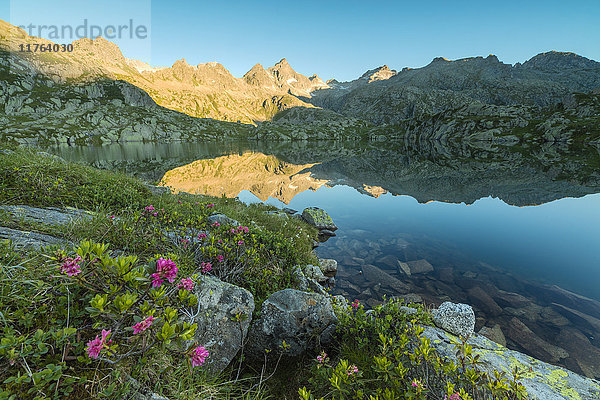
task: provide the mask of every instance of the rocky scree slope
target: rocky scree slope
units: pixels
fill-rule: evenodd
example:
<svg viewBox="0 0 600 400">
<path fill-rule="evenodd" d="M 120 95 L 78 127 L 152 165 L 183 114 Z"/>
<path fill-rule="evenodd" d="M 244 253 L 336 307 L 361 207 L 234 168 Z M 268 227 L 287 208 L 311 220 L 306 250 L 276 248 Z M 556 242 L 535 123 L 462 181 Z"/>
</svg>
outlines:
<svg viewBox="0 0 600 400">
<path fill-rule="evenodd" d="M 93 40 L 85 38 L 73 42 L 74 52 L 42 53 L 21 53 L 36 69 L 56 82 L 88 81 L 103 78 L 114 80 L 121 79 L 146 91 L 157 104 L 195 117 L 210 118 L 227 121 L 237 121 L 250 123 L 269 119 L 279 111 L 295 106 L 314 107 L 295 96 L 300 95 L 309 97 L 313 89 L 329 87 L 315 75 L 308 78 L 294 71 L 285 59 L 266 70 L 257 64 L 242 78 L 236 78 L 219 63 L 213 62 L 190 65 L 183 59 L 166 68 L 153 68 L 142 62 L 125 58 L 117 45 L 100 37 Z M 25 31 L 0 20 L 0 50 L 18 52 L 20 44 L 52 44 L 48 40 L 28 36 Z"/>
<path fill-rule="evenodd" d="M 209 139 L 246 136 L 250 129 L 250 125 L 195 118 L 157 105 L 146 92 L 122 80 L 102 79 L 79 83 L 58 82 L 39 72 L 32 63 L 12 53 L 0 50 L 0 114 L 1 138 L 21 143 L 65 142 L 75 144 L 154 140 L 159 141 Z"/>
<path fill-rule="evenodd" d="M 496 56 L 466 58 L 452 61 L 437 57 L 426 67 L 413 69 L 406 68 L 386 79 L 380 79 L 363 85 L 355 81 L 345 84 L 330 84 L 332 88 L 315 91 L 310 101 L 317 106 L 328 108 L 345 115 L 363 119 L 375 123 L 396 123 L 407 118 L 420 118 L 477 101 L 493 105 L 513 105 L 546 106 L 558 103 L 574 92 L 589 92 L 600 87 L 600 63 L 572 53 L 549 52 L 540 54 L 522 64 L 511 65 L 500 62 Z"/>
</svg>

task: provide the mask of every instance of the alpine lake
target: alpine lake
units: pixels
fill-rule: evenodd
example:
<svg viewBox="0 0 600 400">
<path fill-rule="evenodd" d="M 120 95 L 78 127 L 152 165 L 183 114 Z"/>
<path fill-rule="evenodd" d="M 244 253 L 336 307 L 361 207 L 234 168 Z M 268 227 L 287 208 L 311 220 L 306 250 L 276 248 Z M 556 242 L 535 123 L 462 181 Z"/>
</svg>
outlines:
<svg viewBox="0 0 600 400">
<path fill-rule="evenodd" d="M 52 147 L 47 150 L 64 158 L 106 169 L 119 170 L 187 193 L 237 197 L 244 202 L 262 202 L 299 211 L 314 205 L 328 211 L 338 228 L 336 235 L 317 247 L 318 257 L 335 259 L 339 265 L 332 292 L 374 308 L 386 297 L 398 297 L 410 302 L 422 302 L 435 308 L 445 300 L 473 305 L 476 317 L 476 331 L 512 348 L 593 378 L 600 379 L 600 146 L 540 144 L 502 146 L 485 143 L 318 142 L 300 142 L 142 143 L 114 144 L 96 147 Z"/>
</svg>

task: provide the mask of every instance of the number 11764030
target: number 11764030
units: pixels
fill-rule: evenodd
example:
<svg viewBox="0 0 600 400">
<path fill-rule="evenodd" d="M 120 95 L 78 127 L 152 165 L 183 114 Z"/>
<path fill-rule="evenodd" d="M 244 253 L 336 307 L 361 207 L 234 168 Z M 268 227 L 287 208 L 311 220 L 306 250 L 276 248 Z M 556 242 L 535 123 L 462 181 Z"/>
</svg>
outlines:
<svg viewBox="0 0 600 400">
<path fill-rule="evenodd" d="M 39 44 L 35 43 L 33 44 L 20 44 L 19 47 L 20 52 L 35 52 L 33 53 L 40 52 L 73 52 L 73 44 L 55 44 L 51 43 L 47 44 Z"/>
</svg>

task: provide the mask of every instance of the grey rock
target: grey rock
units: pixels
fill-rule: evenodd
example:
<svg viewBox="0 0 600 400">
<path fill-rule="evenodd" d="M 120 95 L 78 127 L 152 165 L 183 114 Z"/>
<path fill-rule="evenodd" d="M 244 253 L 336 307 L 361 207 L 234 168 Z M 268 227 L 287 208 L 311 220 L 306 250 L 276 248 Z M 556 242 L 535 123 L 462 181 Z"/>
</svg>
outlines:
<svg viewBox="0 0 600 400">
<path fill-rule="evenodd" d="M 152 194 L 157 195 L 167 194 L 171 193 L 171 192 L 170 188 L 163 186 L 158 186 L 147 184 L 144 185 L 149 189 Z"/>
<path fill-rule="evenodd" d="M 342 295 L 335 295 L 337 296 L 332 296 L 331 299 L 333 303 L 344 307 L 349 306 L 349 303 L 347 299 Z"/>
<path fill-rule="evenodd" d="M 480 335 L 474 334 L 467 341 L 475 354 L 480 356 L 478 367 L 492 376 L 495 371 L 505 372 L 508 377 L 516 366 L 520 371 L 527 371 L 521 381 L 527 391 L 529 400 L 597 400 L 600 396 L 600 382 L 577 374 L 564 368 L 548 364 L 516 351 L 510 350 Z M 435 327 L 425 326 L 424 336 L 428 338 L 440 356 L 457 362 L 455 346 L 453 342 L 457 340 L 444 331 Z"/>
<path fill-rule="evenodd" d="M 3 210 L 9 213 L 13 218 L 22 218 L 27 221 L 39 224 L 52 225 L 52 226 L 68 224 L 80 219 L 91 219 L 94 215 L 94 213 L 73 208 L 60 209 L 58 208 L 39 208 L 21 205 L 17 205 L 15 206 L 0 206 L 0 210 Z"/>
<path fill-rule="evenodd" d="M 265 214 L 269 215 L 276 216 L 283 218 L 288 218 L 288 214 L 286 212 L 282 211 L 265 211 Z"/>
<path fill-rule="evenodd" d="M 418 312 L 418 310 L 414 308 L 406 306 L 400 306 L 400 309 L 406 314 L 410 315 L 414 314 Z"/>
<path fill-rule="evenodd" d="M 289 347 L 285 354 L 289 356 L 297 356 L 317 346 L 319 342 L 325 345 L 332 339 L 331 335 L 337 323 L 336 317 L 329 297 L 320 294 L 303 292 L 293 289 L 286 289 L 273 294 L 262 304 L 261 315 L 259 320 L 253 322 L 248 333 L 248 355 L 257 360 L 263 360 L 266 348 L 276 353 L 282 353 L 281 346 L 284 340 Z"/>
<path fill-rule="evenodd" d="M 318 231 L 318 235 L 317 238 L 319 242 L 323 243 L 330 239 L 331 237 L 335 237 L 336 235 L 335 233 L 329 230 L 325 229 Z"/>
<path fill-rule="evenodd" d="M 220 225 L 224 225 L 239 226 L 239 222 L 223 214 L 214 214 L 206 218 L 208 222 L 207 223 L 212 224 L 216 222 L 220 224 Z"/>
<path fill-rule="evenodd" d="M 63 239 L 48 235 L 32 232 L 16 230 L 4 227 L 0 227 L 0 239 L 5 240 L 9 240 L 14 244 L 17 249 L 39 249 L 49 245 L 70 246 L 72 243 Z"/>
<path fill-rule="evenodd" d="M 284 208 L 281 210 L 288 214 L 292 215 L 297 214 L 298 211 L 290 208 L 285 207 L 287 208 Z"/>
<path fill-rule="evenodd" d="M 323 283 L 327 281 L 327 278 L 323 273 L 320 268 L 314 265 L 307 265 L 304 269 L 304 273 L 307 278 L 312 279 L 320 283 Z"/>
<path fill-rule="evenodd" d="M 302 215 L 303 219 L 309 224 L 314 226 L 318 229 L 322 230 L 324 229 L 332 231 L 339 229 L 334 223 L 332 219 L 327 212 L 317 207 L 310 207 L 303 210 Z"/>
<path fill-rule="evenodd" d="M 228 283 L 223 282 L 213 276 L 201 276 L 198 280 L 196 286 L 196 293 L 199 302 L 193 321 L 199 325 L 194 340 L 207 349 L 210 355 L 207 359 L 207 367 L 214 372 L 220 372 L 226 367 L 241 349 L 247 333 L 255 306 L 253 295 L 247 290 Z M 240 320 L 236 322 L 236 315 L 242 316 Z"/>
<path fill-rule="evenodd" d="M 309 283 L 304 273 L 299 265 L 296 265 L 293 269 L 293 275 L 297 283 L 299 289 L 303 291 L 309 291 L 310 289 L 309 287 Z"/>
<path fill-rule="evenodd" d="M 458 336 L 468 337 L 473 333 L 475 325 L 475 315 L 472 307 L 466 304 L 459 303 L 443 302 L 434 314 L 434 321 L 436 326 Z"/>
<path fill-rule="evenodd" d="M 338 266 L 337 261 L 333 259 L 319 259 L 319 267 L 323 274 L 328 277 L 333 277 L 337 274 L 337 270 Z"/>
<path fill-rule="evenodd" d="M 40 152 L 35 153 L 39 156 L 45 157 L 51 159 L 61 162 L 65 162 L 65 160 L 63 158 L 56 155 L 45 152 L 40 151 Z"/>
</svg>

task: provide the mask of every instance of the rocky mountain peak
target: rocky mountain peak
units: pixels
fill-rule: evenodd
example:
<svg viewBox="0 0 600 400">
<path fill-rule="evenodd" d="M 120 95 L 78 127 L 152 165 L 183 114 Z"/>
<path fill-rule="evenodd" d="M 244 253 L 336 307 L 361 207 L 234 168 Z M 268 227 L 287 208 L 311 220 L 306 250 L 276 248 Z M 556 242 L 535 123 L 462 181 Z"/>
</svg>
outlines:
<svg viewBox="0 0 600 400">
<path fill-rule="evenodd" d="M 450 62 L 450 60 L 446 58 L 442 57 L 435 57 L 431 62 L 430 64 L 446 62 Z"/>
<path fill-rule="evenodd" d="M 383 66 L 370 70 L 364 73 L 359 79 L 368 81 L 368 83 L 379 80 L 384 80 L 388 79 L 397 74 L 397 70 L 390 70 L 387 65 L 383 65 Z"/>
<path fill-rule="evenodd" d="M 247 83 L 254 86 L 273 87 L 274 79 L 272 75 L 259 63 L 257 63 L 244 75 L 242 79 Z"/>
<path fill-rule="evenodd" d="M 173 69 L 184 68 L 190 67 L 190 64 L 188 64 L 185 58 L 182 58 L 182 59 L 175 61 L 172 67 Z"/>
<path fill-rule="evenodd" d="M 109 41 L 102 37 L 98 37 L 94 39 L 84 38 L 74 41 L 73 45 L 76 52 L 81 52 L 92 53 L 94 58 L 98 61 L 126 61 L 119 47 L 114 43 Z"/>
<path fill-rule="evenodd" d="M 248 74 L 252 72 L 260 71 L 264 70 L 264 67 L 259 63 L 255 64 L 246 74 Z"/>
<path fill-rule="evenodd" d="M 591 68 L 598 68 L 600 64 L 597 62 L 571 52 L 565 52 L 551 51 L 549 52 L 541 53 L 533 57 L 522 64 L 522 68 L 549 69 L 568 69 Z"/>
</svg>

